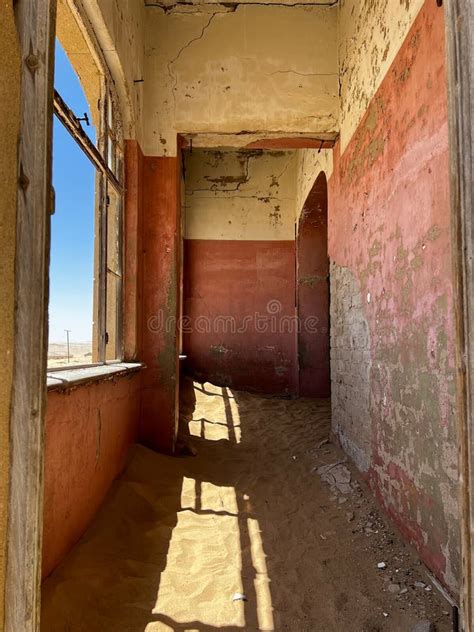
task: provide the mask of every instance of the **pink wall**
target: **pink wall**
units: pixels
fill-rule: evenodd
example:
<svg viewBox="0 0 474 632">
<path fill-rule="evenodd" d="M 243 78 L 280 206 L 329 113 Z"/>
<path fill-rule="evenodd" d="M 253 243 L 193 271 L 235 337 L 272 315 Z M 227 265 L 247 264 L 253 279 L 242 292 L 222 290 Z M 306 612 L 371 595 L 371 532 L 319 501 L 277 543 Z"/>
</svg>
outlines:
<svg viewBox="0 0 474 632">
<path fill-rule="evenodd" d="M 45 428 L 45 473 L 44 496 L 43 563 L 43 577 L 47 576 L 82 535 L 98 509 L 112 483 L 124 466 L 128 450 L 136 438 L 138 428 L 140 375 L 134 374 L 114 380 L 83 385 L 68 392 L 49 392 Z"/>
<path fill-rule="evenodd" d="M 408 540 L 415 544 L 426 564 L 455 592 L 457 588 L 459 553 L 457 510 L 457 455 L 455 431 L 454 335 L 450 230 L 449 164 L 443 9 L 427 1 L 343 156 L 336 146 L 334 173 L 330 181 L 329 212 L 329 250 L 331 261 L 331 301 L 342 306 L 342 293 L 352 292 L 342 318 L 336 306 L 330 316 L 333 333 L 333 361 L 337 356 L 338 383 L 333 382 L 335 430 L 348 451 L 362 464 L 374 493 Z M 365 361 L 368 377 L 366 401 L 363 395 L 365 385 L 355 381 L 362 372 Z M 347 337 L 346 352 L 339 343 L 338 333 Z M 360 339 L 367 345 L 361 350 Z"/>
</svg>

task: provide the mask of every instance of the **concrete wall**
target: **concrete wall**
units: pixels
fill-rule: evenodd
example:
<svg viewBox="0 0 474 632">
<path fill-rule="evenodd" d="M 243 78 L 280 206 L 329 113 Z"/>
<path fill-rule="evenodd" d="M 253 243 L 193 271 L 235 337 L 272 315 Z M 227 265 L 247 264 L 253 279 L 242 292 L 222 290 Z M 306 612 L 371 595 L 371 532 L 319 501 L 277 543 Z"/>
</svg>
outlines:
<svg viewBox="0 0 474 632">
<path fill-rule="evenodd" d="M 15 264 L 17 171 L 17 153 L 19 126 L 20 96 L 20 57 L 12 6 L 10 0 L 1 0 L 0 5 L 0 54 L 2 61 L 0 68 L 0 137 L 2 141 L 2 150 L 0 154 L 0 328 L 1 335 L 0 356 L 0 630 L 3 630 L 4 612 L 4 592 L 5 586 L 9 472 L 9 439 L 11 395 L 13 372 Z"/>
<path fill-rule="evenodd" d="M 192 13 L 166 12 L 153 6 L 146 9 L 145 121 L 144 152 L 150 155 L 176 155 L 176 133 L 236 134 L 240 132 L 294 132 L 325 133 L 334 137 L 338 127 L 337 9 L 325 7 L 275 7 L 247 5 Z"/>
<path fill-rule="evenodd" d="M 341 7 L 341 68 L 348 70 L 344 76 L 342 130 L 346 130 L 336 148 L 329 197 L 329 252 L 331 257 L 333 418 L 334 429 L 346 449 L 366 475 L 374 492 L 407 539 L 416 545 L 423 560 L 454 593 L 458 589 L 459 561 L 457 479 L 457 450 L 455 427 L 454 339 L 450 228 L 449 171 L 443 8 L 428 0 L 417 13 L 418 3 L 374 2 L 363 16 L 357 18 L 349 1 Z M 374 44 L 378 31 L 391 35 L 394 5 L 397 9 L 396 25 L 411 25 L 384 77 L 380 62 L 361 65 L 361 60 L 378 60 L 382 49 Z M 360 100 L 368 106 L 356 128 Z M 347 112 L 356 115 L 349 126 Z M 355 45 L 361 38 L 365 42 L 361 48 Z"/>
<path fill-rule="evenodd" d="M 295 314 L 295 234 L 294 215 L 296 172 L 296 152 L 268 152 L 260 150 L 228 151 L 201 151 L 186 152 L 185 170 L 186 206 L 184 265 L 185 298 L 184 313 L 189 320 L 185 325 L 184 352 L 189 355 L 189 365 L 199 378 L 243 389 L 272 393 L 295 393 L 297 386 L 296 331 L 290 321 L 286 327 L 281 319 L 292 319 Z"/>
<path fill-rule="evenodd" d="M 101 504 L 113 481 L 123 468 L 129 448 L 137 437 L 140 404 L 139 399 L 140 375 L 136 374 L 109 382 L 94 383 L 66 392 L 49 392 L 45 429 L 45 470 L 43 560 L 43 577 L 47 576 L 82 535 Z"/>
</svg>

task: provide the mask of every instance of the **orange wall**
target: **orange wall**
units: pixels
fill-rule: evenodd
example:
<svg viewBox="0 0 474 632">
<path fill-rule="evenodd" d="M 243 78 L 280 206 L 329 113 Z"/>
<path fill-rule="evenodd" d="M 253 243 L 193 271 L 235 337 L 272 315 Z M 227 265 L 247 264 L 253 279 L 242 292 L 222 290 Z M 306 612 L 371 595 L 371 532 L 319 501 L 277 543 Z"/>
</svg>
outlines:
<svg viewBox="0 0 474 632">
<path fill-rule="evenodd" d="M 140 375 L 135 374 L 110 381 L 84 385 L 67 392 L 49 392 L 45 428 L 45 474 L 44 497 L 43 564 L 43 577 L 47 576 L 82 535 L 96 513 L 113 481 L 123 468 L 129 448 L 135 440 L 138 428 Z"/>
<path fill-rule="evenodd" d="M 142 360 L 146 365 L 143 375 L 143 388 L 140 427 L 140 441 L 151 448 L 169 453 L 173 452 L 177 426 L 178 404 L 178 332 L 179 298 L 178 287 L 180 260 L 180 159 L 168 157 L 145 157 L 143 165 L 143 294 L 142 317 Z"/>
</svg>

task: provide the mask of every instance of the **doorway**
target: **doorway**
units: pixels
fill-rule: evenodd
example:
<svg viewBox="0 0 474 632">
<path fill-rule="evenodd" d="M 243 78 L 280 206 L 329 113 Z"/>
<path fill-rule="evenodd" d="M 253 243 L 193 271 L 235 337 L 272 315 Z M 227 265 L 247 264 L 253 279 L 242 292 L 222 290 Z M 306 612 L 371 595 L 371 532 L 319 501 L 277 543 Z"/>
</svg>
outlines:
<svg viewBox="0 0 474 632">
<path fill-rule="evenodd" d="M 322 171 L 315 181 L 302 210 L 298 224 L 297 243 L 296 297 L 299 320 L 298 345 L 299 379 L 299 395 L 305 397 L 326 398 L 330 396 L 330 345 L 329 322 L 329 273 L 327 221 L 328 217 L 328 196 L 326 175 Z"/>
</svg>

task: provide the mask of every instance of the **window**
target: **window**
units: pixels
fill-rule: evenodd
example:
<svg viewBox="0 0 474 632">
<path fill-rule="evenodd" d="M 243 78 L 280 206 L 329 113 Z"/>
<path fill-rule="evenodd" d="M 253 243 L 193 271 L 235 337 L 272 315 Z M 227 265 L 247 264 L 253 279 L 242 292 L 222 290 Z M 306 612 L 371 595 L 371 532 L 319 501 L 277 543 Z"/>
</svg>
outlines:
<svg viewBox="0 0 474 632">
<path fill-rule="evenodd" d="M 48 358 L 48 369 L 56 369 L 122 360 L 122 209 L 123 187 L 123 144 L 116 99 L 112 83 L 106 72 L 101 72 L 91 54 L 89 69 L 81 56 L 77 74 L 58 40 L 56 50 L 53 145 L 53 183 L 55 191 L 55 210 L 51 224 L 50 305 L 50 328 Z M 83 88 L 79 78 L 94 78 Z M 96 100 L 90 107 L 86 95 Z"/>
</svg>

